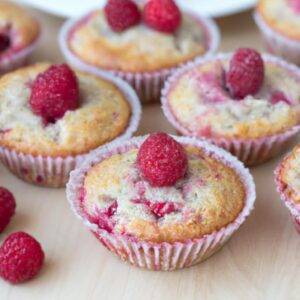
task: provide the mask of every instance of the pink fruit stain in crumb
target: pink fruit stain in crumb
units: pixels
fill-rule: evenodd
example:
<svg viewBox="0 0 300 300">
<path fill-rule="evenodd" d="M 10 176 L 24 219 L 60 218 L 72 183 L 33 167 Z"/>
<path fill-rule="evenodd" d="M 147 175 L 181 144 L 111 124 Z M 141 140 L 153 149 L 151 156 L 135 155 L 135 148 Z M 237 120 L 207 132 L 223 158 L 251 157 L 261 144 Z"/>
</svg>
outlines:
<svg viewBox="0 0 300 300">
<path fill-rule="evenodd" d="M 289 98 L 288 100 L 288 97 L 281 91 L 278 90 L 274 91 L 271 95 L 271 99 L 270 99 L 272 104 L 276 104 L 282 101 L 283 102 L 287 103 L 288 105 L 292 105 L 292 100 L 291 102 Z"/>
<path fill-rule="evenodd" d="M 207 126 L 199 130 L 199 135 L 203 136 L 204 137 L 211 137 L 212 135 L 212 131 L 210 126 Z"/>
<path fill-rule="evenodd" d="M 120 115 L 120 113 L 118 112 L 113 112 L 113 120 L 117 120 Z"/>
<path fill-rule="evenodd" d="M 97 223 L 100 228 L 105 230 L 109 232 L 109 233 L 113 231 L 114 223 L 112 219 L 110 218 L 116 213 L 118 208 L 118 203 L 116 199 L 109 207 L 103 210 L 96 210 L 96 216 L 92 218 L 92 222 L 95 223 Z"/>
<path fill-rule="evenodd" d="M 2 34 L 0 31 L 0 52 L 6 51 L 10 46 L 11 42 L 10 38 L 8 34 L 2 32 Z"/>
<path fill-rule="evenodd" d="M 217 174 L 216 173 L 215 178 L 217 181 L 221 180 L 222 177 L 221 174 Z"/>
<path fill-rule="evenodd" d="M 175 203 L 169 202 L 156 202 L 152 204 L 151 203 L 146 206 L 149 206 L 152 212 L 159 218 L 164 216 L 169 213 L 174 212 L 177 210 L 174 204 Z"/>
<path fill-rule="evenodd" d="M 138 181 L 135 185 L 135 188 L 138 194 L 139 195 L 141 196 L 145 194 L 146 190 L 144 183 L 141 181 L 139 183 Z"/>
</svg>

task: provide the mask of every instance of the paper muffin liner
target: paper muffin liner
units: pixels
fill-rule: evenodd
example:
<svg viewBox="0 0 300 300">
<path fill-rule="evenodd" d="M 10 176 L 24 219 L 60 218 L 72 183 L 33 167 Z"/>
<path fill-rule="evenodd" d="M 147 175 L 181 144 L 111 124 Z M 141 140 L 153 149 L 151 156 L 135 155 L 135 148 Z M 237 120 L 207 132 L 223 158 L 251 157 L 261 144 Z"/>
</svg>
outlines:
<svg viewBox="0 0 300 300">
<path fill-rule="evenodd" d="M 199 147 L 203 150 L 205 154 L 218 160 L 234 170 L 239 176 L 245 188 L 245 205 L 243 209 L 234 221 L 226 226 L 222 227 L 219 231 L 215 231 L 198 239 L 187 240 L 182 242 L 167 243 L 169 242 L 156 243 L 134 239 L 118 233 L 109 233 L 89 221 L 82 205 L 81 197 L 84 186 L 84 179 L 91 166 L 115 154 L 124 153 L 132 149 L 138 148 L 148 136 L 136 137 L 124 142 L 117 142 L 100 148 L 87 158 L 81 167 L 71 172 L 70 179 L 67 185 L 67 199 L 76 216 L 80 219 L 107 249 L 115 254 L 124 261 L 136 266 L 153 270 L 171 271 L 178 269 L 186 268 L 201 262 L 219 250 L 240 226 L 253 209 L 256 196 L 254 181 L 248 170 L 244 167 L 242 163 L 229 153 L 205 141 L 200 141 L 192 138 L 184 137 L 177 137 L 173 136 L 176 140 L 184 145 L 190 146 Z"/>
<path fill-rule="evenodd" d="M 251 166 L 263 163 L 284 153 L 292 144 L 294 142 L 300 131 L 300 125 L 297 125 L 284 132 L 255 139 L 212 138 L 208 138 L 204 136 L 200 136 L 196 133 L 190 131 L 179 122 L 174 115 L 168 101 L 168 95 L 173 86 L 177 82 L 178 78 L 191 69 L 204 63 L 215 60 L 231 59 L 232 53 L 221 53 L 214 56 L 199 59 L 195 62 L 192 62 L 178 69 L 173 75 L 168 78 L 162 91 L 161 103 L 164 114 L 168 121 L 170 122 L 180 135 L 193 137 L 207 140 L 216 145 L 230 152 L 241 160 L 246 166 Z M 300 69 L 294 65 L 290 64 L 279 58 L 269 54 L 263 54 L 263 61 L 275 63 L 289 71 L 291 74 L 296 75 L 300 82 Z"/>
<path fill-rule="evenodd" d="M 300 234 L 300 207 L 298 203 L 298 205 L 286 194 L 285 189 L 286 185 L 282 181 L 280 172 L 283 167 L 283 163 L 288 156 L 292 154 L 291 153 L 286 156 L 286 158 L 280 163 L 279 163 L 274 172 L 275 176 L 275 180 L 277 192 L 279 193 L 281 201 L 283 202 L 289 211 L 293 219 L 295 228 L 298 234 Z"/>
<path fill-rule="evenodd" d="M 62 27 L 59 33 L 59 44 L 62 52 L 66 60 L 72 65 L 79 69 L 95 74 L 102 74 L 102 72 L 109 72 L 121 78 L 129 83 L 136 91 L 142 103 L 147 103 L 159 101 L 161 89 L 165 81 L 168 77 L 177 67 L 165 69 L 153 72 L 128 72 L 110 69 L 112 70 L 103 69 L 85 62 L 73 53 L 68 44 L 68 37 L 70 32 L 78 22 L 84 18 L 84 16 L 77 18 L 68 20 Z M 220 37 L 219 29 L 216 24 L 212 19 L 191 14 L 192 17 L 196 18 L 199 22 L 206 30 L 206 34 L 208 37 L 208 48 L 205 54 L 200 56 L 208 56 L 215 52 L 219 45 Z M 89 14 L 84 15 L 88 16 Z"/>
<path fill-rule="evenodd" d="M 28 62 L 33 51 L 34 51 L 41 39 L 41 37 L 38 37 L 35 41 L 23 49 L 18 52 L 15 53 L 10 56 L 4 57 L 4 58 L 0 60 L 0 76 L 6 73 L 10 72 L 26 65 Z"/>
<path fill-rule="evenodd" d="M 266 46 L 267 51 L 271 53 L 275 54 L 291 62 L 300 65 L 300 41 L 294 40 L 287 37 L 283 35 L 275 30 L 264 21 L 257 11 L 253 15 L 256 23 L 264 39 Z"/>
<path fill-rule="evenodd" d="M 87 154 L 63 157 L 37 156 L 17 152 L 4 146 L 0 146 L 0 159 L 5 166 L 14 174 L 21 179 L 38 185 L 52 187 L 64 187 L 68 180 L 70 172 L 83 161 Z M 138 127 L 141 116 L 141 104 L 136 94 L 129 84 L 121 79 L 115 77 L 110 74 L 102 74 L 101 77 L 114 83 L 118 87 L 125 97 L 131 108 L 131 116 L 126 130 L 120 135 L 107 144 L 117 141 L 121 141 L 130 138 L 137 129 Z M 93 148 L 90 152 L 96 151 Z"/>
</svg>

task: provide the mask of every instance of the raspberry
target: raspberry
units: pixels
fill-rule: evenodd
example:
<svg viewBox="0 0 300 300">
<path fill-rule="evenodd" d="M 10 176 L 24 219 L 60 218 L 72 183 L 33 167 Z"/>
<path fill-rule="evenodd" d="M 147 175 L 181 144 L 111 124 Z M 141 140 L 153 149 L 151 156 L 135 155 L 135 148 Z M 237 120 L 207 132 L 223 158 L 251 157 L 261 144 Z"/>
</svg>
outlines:
<svg viewBox="0 0 300 300">
<path fill-rule="evenodd" d="M 36 275 L 42 267 L 44 260 L 44 253 L 39 242 L 35 240 L 32 236 L 24 232 L 17 232 L 8 236 L 4 241 L 0 248 L 0 276 L 6 280 L 13 284 L 20 283 L 30 279 Z"/>
<path fill-rule="evenodd" d="M 13 195 L 10 191 L 3 187 L 0 187 L 0 233 L 3 231 L 8 224 L 11 218 L 14 214 L 15 213 L 16 203 Z"/>
<path fill-rule="evenodd" d="M 57 120 L 63 117 L 66 111 L 76 109 L 79 105 L 79 89 L 77 79 L 75 73 L 65 64 L 60 65 L 53 65 L 44 72 L 38 75 L 32 85 L 32 89 L 29 102 L 33 111 L 37 114 L 41 116 L 46 124 L 55 122 Z"/>
<path fill-rule="evenodd" d="M 8 47 L 9 49 L 10 44 L 10 40 L 9 36 L 4 33 L 0 33 L 0 52 L 7 50 Z"/>
<path fill-rule="evenodd" d="M 151 210 L 155 215 L 158 218 L 162 217 L 167 214 L 168 214 L 177 210 L 173 202 L 159 202 L 151 203 L 148 201 L 144 203 L 151 209 Z"/>
<path fill-rule="evenodd" d="M 236 51 L 231 60 L 229 70 L 226 75 L 226 80 L 227 86 L 232 96 L 238 99 L 242 99 L 248 95 L 252 95 L 256 93 L 260 88 L 263 82 L 264 76 L 264 64 L 262 59 L 259 53 L 253 49 L 249 48 L 241 48 Z"/>
<path fill-rule="evenodd" d="M 104 10 L 107 21 L 113 31 L 118 32 L 122 32 L 128 28 L 138 24 L 141 19 L 141 15 L 138 7 L 133 1 L 127 0 L 109 0 L 105 6 Z"/>
<path fill-rule="evenodd" d="M 187 168 L 187 159 L 185 151 L 181 145 L 166 133 L 157 132 L 150 135 L 141 146 L 137 158 L 137 163 L 140 171 L 146 180 L 153 186 L 171 186 L 175 184 L 177 180 L 183 178 Z"/>
<path fill-rule="evenodd" d="M 173 0 L 151 0 L 147 2 L 144 8 L 144 20 L 147 25 L 155 30 L 167 33 L 172 33 L 176 31 L 180 24 L 181 20 L 181 14 L 179 9 Z"/>
</svg>

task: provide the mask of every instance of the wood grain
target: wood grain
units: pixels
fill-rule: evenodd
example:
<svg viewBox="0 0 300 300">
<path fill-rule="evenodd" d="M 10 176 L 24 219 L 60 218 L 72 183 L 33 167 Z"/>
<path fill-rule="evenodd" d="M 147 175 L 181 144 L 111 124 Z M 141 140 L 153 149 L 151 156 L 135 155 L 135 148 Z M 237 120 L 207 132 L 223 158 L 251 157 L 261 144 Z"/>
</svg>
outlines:
<svg viewBox="0 0 300 300">
<path fill-rule="evenodd" d="M 251 169 L 256 181 L 258 197 L 255 210 L 247 221 L 222 250 L 202 264 L 185 270 L 167 273 L 141 270 L 125 264 L 106 251 L 73 214 L 69 208 L 65 198 L 64 190 L 45 189 L 27 184 L 13 177 L 4 167 L 0 166 L 0 183 L 14 191 L 17 201 L 17 213 L 6 231 L 0 235 L 0 240 L 13 231 L 24 230 L 36 236 L 43 246 L 47 257 L 46 263 L 40 275 L 35 280 L 19 286 L 12 286 L 0 280 L 0 300 L 71 299 L 144 299 L 162 299 L 166 300 L 183 299 L 259 299 L 286 300 L 299 299 L 300 286 L 298 282 L 300 275 L 300 239 L 293 228 L 292 221 L 275 191 L 273 180 L 273 170 L 279 159 L 261 166 Z M 222 30 L 222 39 L 221 50 L 228 51 L 240 46 L 250 46 L 262 49 L 262 43 L 258 32 L 251 18 L 251 12 L 217 20 Z M 34 11 L 47 30 L 44 35 L 43 40 L 36 52 L 33 61 L 44 60 L 58 62 L 63 61 L 58 49 L 56 40 L 57 31 L 63 20 Z M 158 104 L 145 107 L 142 121 L 138 134 L 143 134 L 157 130 L 164 130 L 168 132 L 175 132 L 165 120 Z"/>
</svg>

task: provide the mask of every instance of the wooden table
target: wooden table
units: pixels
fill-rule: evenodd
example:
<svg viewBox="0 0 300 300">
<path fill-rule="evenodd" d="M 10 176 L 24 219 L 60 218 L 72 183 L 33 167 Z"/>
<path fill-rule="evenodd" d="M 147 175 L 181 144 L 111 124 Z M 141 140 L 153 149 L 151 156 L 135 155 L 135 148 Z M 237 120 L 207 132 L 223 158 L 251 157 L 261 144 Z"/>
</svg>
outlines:
<svg viewBox="0 0 300 300">
<path fill-rule="evenodd" d="M 221 251 L 200 265 L 185 270 L 167 273 L 142 270 L 127 265 L 105 250 L 72 213 L 66 201 L 64 188 L 59 190 L 42 188 L 29 185 L 12 176 L 4 167 L 0 166 L 0 177 L 1 185 L 8 187 L 14 192 L 17 202 L 17 212 L 10 225 L 0 236 L 1 241 L 11 232 L 23 230 L 33 234 L 42 244 L 46 254 L 46 263 L 39 276 L 30 282 L 17 286 L 12 286 L 0 279 L 0 300 L 69 299 L 131 299 L 162 299 L 166 300 L 189 299 L 273 299 L 299 299 L 300 285 L 300 238 L 296 233 L 287 211 L 276 193 L 273 178 L 273 171 L 279 159 L 261 166 L 251 169 L 257 185 L 257 199 L 256 208 L 248 220 Z M 251 16 L 251 11 L 217 20 L 222 32 L 221 51 L 228 51 L 240 46 L 252 46 L 262 50 L 262 42 Z M 44 26 L 45 32 L 42 42 L 36 52 L 33 61 L 45 60 L 60 63 L 63 59 L 57 46 L 57 32 L 63 20 L 34 11 Z M 143 134 L 157 130 L 164 130 L 168 132 L 174 132 L 163 116 L 159 104 L 144 107 L 143 118 L 137 134 Z"/>
</svg>

